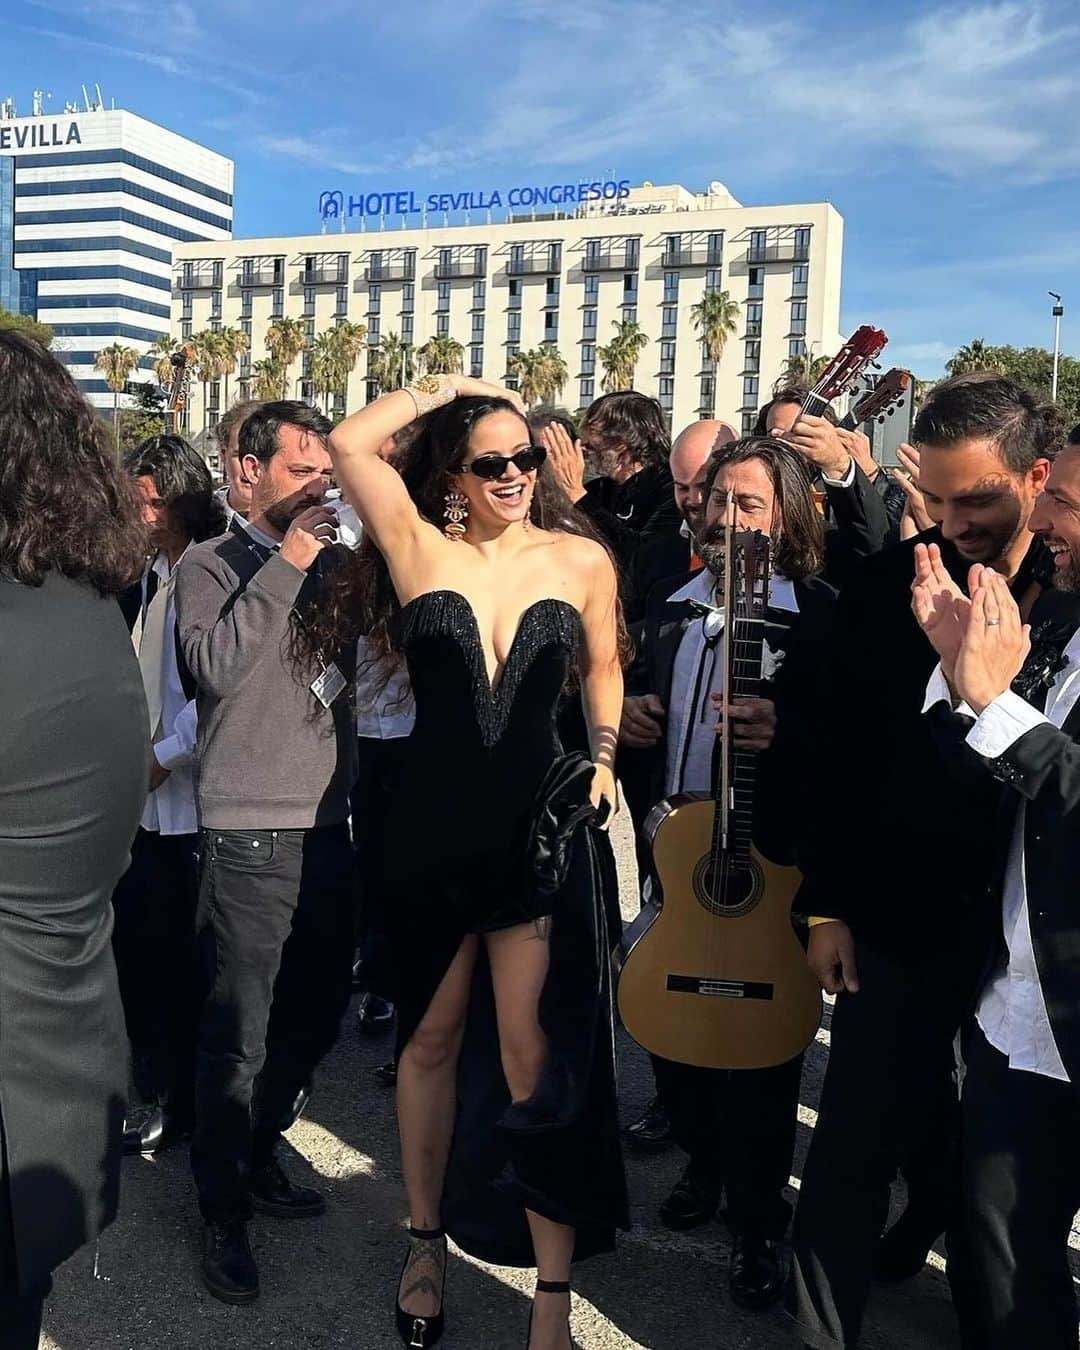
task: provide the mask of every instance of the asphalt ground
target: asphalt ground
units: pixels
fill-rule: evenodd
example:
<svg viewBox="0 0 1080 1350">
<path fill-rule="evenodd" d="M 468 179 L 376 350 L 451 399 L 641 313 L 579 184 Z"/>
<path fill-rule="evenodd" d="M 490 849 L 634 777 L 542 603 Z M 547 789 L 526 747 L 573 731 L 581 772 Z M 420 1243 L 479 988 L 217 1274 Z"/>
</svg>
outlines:
<svg viewBox="0 0 1080 1350">
<path fill-rule="evenodd" d="M 336 1049 L 322 1066 L 308 1111 L 289 1134 L 284 1164 L 297 1182 L 320 1186 L 328 1200 L 327 1213 L 318 1219 L 286 1222 L 258 1216 L 251 1229 L 263 1289 L 258 1303 L 245 1309 L 223 1305 L 204 1291 L 197 1274 L 200 1227 L 185 1150 L 170 1150 L 156 1159 L 125 1159 L 120 1217 L 97 1246 L 82 1250 L 58 1272 L 45 1315 L 44 1350 L 298 1350 L 309 1347 L 387 1350 L 397 1344 L 392 1310 L 404 1247 L 403 1207 L 392 1092 L 379 1084 L 372 1071 L 391 1056 L 390 1036 L 372 1040 L 359 1034 L 350 1011 Z M 580 1265 L 574 1273 L 573 1332 L 581 1350 L 615 1350 L 624 1347 L 780 1350 L 798 1345 L 779 1310 L 753 1315 L 737 1308 L 726 1294 L 729 1236 L 720 1218 L 685 1235 L 670 1232 L 658 1223 L 657 1208 L 682 1169 L 682 1157 L 671 1149 L 645 1157 L 626 1151 L 634 1229 L 620 1238 L 617 1252 Z M 456 1253 L 448 1269 L 446 1350 L 521 1350 L 525 1342 L 533 1273 L 486 1266 Z M 939 1259 L 903 1286 L 876 1289 L 862 1343 L 866 1350 L 948 1350 L 960 1346 Z M 633 1120 L 651 1095 L 651 1077 L 645 1053 L 623 1036 L 620 1041 L 620 1105 L 624 1122 Z M 807 1056 L 801 1096 L 797 1178 L 809 1138 L 827 1053 L 829 1014 Z M 626 914 L 636 912 L 633 853 L 624 812 L 613 826 Z"/>
</svg>

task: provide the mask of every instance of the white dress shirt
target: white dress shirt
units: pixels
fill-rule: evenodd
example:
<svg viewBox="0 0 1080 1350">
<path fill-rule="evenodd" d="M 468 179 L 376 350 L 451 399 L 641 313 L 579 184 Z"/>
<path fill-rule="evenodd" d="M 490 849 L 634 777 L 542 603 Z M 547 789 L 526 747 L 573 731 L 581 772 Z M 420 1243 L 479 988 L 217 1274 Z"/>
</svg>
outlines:
<svg viewBox="0 0 1080 1350">
<path fill-rule="evenodd" d="M 165 616 L 165 637 L 162 649 L 162 668 L 161 735 L 153 747 L 154 756 L 160 766 L 171 771 L 163 783 L 148 795 L 141 821 L 144 830 L 170 835 L 195 833 L 197 829 L 193 774 L 197 721 L 195 701 L 187 699 L 180 680 L 176 657 L 175 630 L 176 619 L 173 596 L 170 591 Z M 159 552 L 150 568 L 164 586 L 175 573 L 164 554 Z M 146 579 L 144 575 L 143 591 L 145 607 Z"/>
<path fill-rule="evenodd" d="M 977 1021 L 989 1043 L 1008 1059 L 1010 1068 L 1029 1071 L 1058 1081 L 1069 1082 L 1047 1013 L 1031 935 L 1024 852 L 1025 803 L 1021 801 L 1007 860 L 1002 899 L 1002 922 L 1007 951 L 1006 959 L 983 991 L 977 1010 Z M 987 759 L 997 759 L 1034 726 L 1050 724 L 1060 728 L 1080 696 L 1080 632 L 1076 633 L 1064 651 L 1065 664 L 1048 693 L 1045 716 L 1012 691 L 1006 691 L 985 708 L 966 737 L 969 746 Z M 951 696 L 939 666 L 931 678 L 924 710 Z M 958 711 L 974 716 L 973 710 L 961 703 Z"/>
<path fill-rule="evenodd" d="M 696 617 L 685 629 L 676 654 L 667 717 L 665 792 L 668 797 L 678 793 L 709 793 L 713 785 L 712 762 L 718 716 L 709 695 L 723 692 L 719 645 L 723 630 L 723 610 L 713 608 L 711 615 Z M 692 600 L 713 606 L 717 579 L 705 568 L 667 599 L 670 604 Z M 774 574 L 769 585 L 769 607 L 799 613 L 793 582 Z M 769 649 L 766 643 L 763 671 L 768 674 Z"/>
<path fill-rule="evenodd" d="M 385 663 L 373 658 L 369 638 L 363 637 L 358 640 L 356 687 L 356 717 L 358 737 L 382 740 L 398 739 L 410 736 L 415 722 L 415 708 L 407 667 L 402 659 L 395 664 L 388 678 Z"/>
</svg>

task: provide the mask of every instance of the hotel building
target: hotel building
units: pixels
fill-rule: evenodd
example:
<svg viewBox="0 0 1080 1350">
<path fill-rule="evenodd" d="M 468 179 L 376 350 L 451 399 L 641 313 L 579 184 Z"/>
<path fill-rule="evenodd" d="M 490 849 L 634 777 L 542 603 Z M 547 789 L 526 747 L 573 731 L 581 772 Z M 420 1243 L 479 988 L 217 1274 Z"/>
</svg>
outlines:
<svg viewBox="0 0 1080 1350">
<path fill-rule="evenodd" d="M 379 340 L 391 333 L 417 348 L 433 337 L 453 337 L 464 347 L 464 372 L 504 382 L 511 353 L 551 343 L 564 356 L 570 377 L 558 401 L 573 409 L 585 408 L 602 390 L 604 371 L 599 349 L 611 341 L 621 320 L 635 320 L 649 340 L 636 366 L 634 387 L 658 399 L 676 430 L 697 417 L 719 416 L 747 428 L 790 356 L 798 353 L 831 354 L 838 349 L 843 222 L 831 204 L 744 207 L 718 182 L 702 193 L 645 183 L 618 197 L 568 208 L 510 211 L 502 223 L 431 224 L 426 208 L 418 229 L 404 216 L 400 227 L 337 230 L 353 221 L 342 214 L 326 222 L 322 234 L 179 245 L 173 267 L 172 332 L 178 339 L 220 325 L 241 328 L 251 340 L 229 392 L 247 393 L 252 363 L 266 357 L 266 329 L 278 316 L 303 320 L 310 346 L 316 335 L 344 319 L 366 326 L 368 348 L 347 385 L 330 400 L 336 416 L 352 410 L 379 392 L 369 375 Z M 737 328 L 717 366 L 708 357 L 691 311 L 707 292 L 724 290 L 739 304 Z M 221 386 L 210 382 L 204 409 L 202 386 L 194 384 L 187 417 L 192 435 L 213 426 L 223 411 Z M 306 352 L 290 371 L 289 395 L 316 401 Z M 413 193 L 388 194 L 386 204 L 415 201 Z M 535 200 L 533 191 L 516 189 L 517 201 Z"/>
<path fill-rule="evenodd" d="M 0 306 L 47 322 L 54 331 L 54 347 L 92 404 L 111 407 L 113 398 L 93 364 L 100 349 L 118 342 L 144 353 L 152 342 L 169 331 L 173 255 L 177 245 L 211 243 L 218 249 L 232 236 L 233 161 L 129 112 L 104 107 L 99 96 L 81 108 L 70 104 L 62 114 L 43 112 L 44 95 L 35 92 L 32 114 L 20 117 L 11 99 L 0 103 Z"/>
</svg>

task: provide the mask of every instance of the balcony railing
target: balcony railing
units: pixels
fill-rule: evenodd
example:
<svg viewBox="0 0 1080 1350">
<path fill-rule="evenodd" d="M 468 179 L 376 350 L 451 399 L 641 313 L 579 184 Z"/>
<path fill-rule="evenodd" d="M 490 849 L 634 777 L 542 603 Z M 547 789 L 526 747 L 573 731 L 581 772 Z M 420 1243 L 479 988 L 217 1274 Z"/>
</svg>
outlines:
<svg viewBox="0 0 1080 1350">
<path fill-rule="evenodd" d="M 411 257 L 402 260 L 369 264 L 365 269 L 364 275 L 367 282 L 409 281 L 415 279 L 415 260 Z"/>
<path fill-rule="evenodd" d="M 507 261 L 506 269 L 508 276 L 543 275 L 552 275 L 561 272 L 561 252 L 552 256 L 545 253 L 540 255 L 517 258 L 512 257 Z"/>
<path fill-rule="evenodd" d="M 301 284 L 305 286 L 314 286 L 326 284 L 340 285 L 346 283 L 348 279 L 348 272 L 346 267 L 334 266 L 332 267 L 323 267 L 303 268 L 300 274 Z"/>
<path fill-rule="evenodd" d="M 222 271 L 221 264 L 217 263 L 212 268 L 196 269 L 185 268 L 181 270 L 179 280 L 179 288 L 183 290 L 216 288 L 222 286 Z"/>
<path fill-rule="evenodd" d="M 585 273 L 606 271 L 635 270 L 639 265 L 639 251 L 635 248 L 619 248 L 617 249 L 590 251 L 585 253 L 582 262 L 582 269 Z"/>
<path fill-rule="evenodd" d="M 437 262 L 435 269 L 435 276 L 437 280 L 444 280 L 466 278 L 483 278 L 486 274 L 486 262 L 481 260 L 459 260 L 449 262 Z"/>
<path fill-rule="evenodd" d="M 750 245 L 747 250 L 746 259 L 748 264 L 760 264 L 778 262 L 804 262 L 809 260 L 809 245 L 792 241 L 767 245 Z"/>
<path fill-rule="evenodd" d="M 723 252 L 705 247 L 698 248 L 684 247 L 679 249 L 666 248 L 662 255 L 660 264 L 666 269 L 676 269 L 686 267 L 722 267 Z"/>
<path fill-rule="evenodd" d="M 243 287 L 284 286 L 284 268 L 270 266 L 257 268 L 241 269 L 239 284 Z"/>
</svg>

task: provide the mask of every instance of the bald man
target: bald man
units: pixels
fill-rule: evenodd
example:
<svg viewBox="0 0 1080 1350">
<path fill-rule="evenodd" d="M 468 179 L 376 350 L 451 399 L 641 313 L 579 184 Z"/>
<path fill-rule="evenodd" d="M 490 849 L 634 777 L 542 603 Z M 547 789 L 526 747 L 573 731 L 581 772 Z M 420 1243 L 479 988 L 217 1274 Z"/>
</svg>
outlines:
<svg viewBox="0 0 1080 1350">
<path fill-rule="evenodd" d="M 641 546 L 635 557 L 631 580 L 631 620 L 642 615 L 650 591 L 658 582 L 685 574 L 694 560 L 693 537 L 702 520 L 704 509 L 702 486 L 704 469 L 711 451 L 717 446 L 738 439 L 736 431 L 725 421 L 706 419 L 691 423 L 678 435 L 672 446 L 669 463 L 674 483 L 674 495 L 670 513 L 665 512 L 665 526 Z"/>
</svg>

